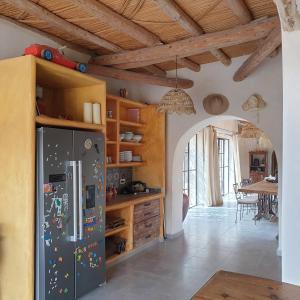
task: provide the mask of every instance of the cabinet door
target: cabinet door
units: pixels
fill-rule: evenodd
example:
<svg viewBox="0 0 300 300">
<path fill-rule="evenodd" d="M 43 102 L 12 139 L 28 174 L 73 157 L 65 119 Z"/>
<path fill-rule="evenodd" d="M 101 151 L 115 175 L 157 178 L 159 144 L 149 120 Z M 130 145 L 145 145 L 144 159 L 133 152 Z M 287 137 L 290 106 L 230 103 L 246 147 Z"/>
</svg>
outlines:
<svg viewBox="0 0 300 300">
<path fill-rule="evenodd" d="M 73 138 L 71 130 L 48 128 L 39 128 L 37 138 L 37 178 L 38 182 L 37 203 L 37 258 L 36 269 L 37 267 L 36 281 L 37 299 L 42 300 L 62 300 L 74 299 L 75 295 L 74 290 L 74 254 L 75 245 L 73 241 L 74 235 L 73 203 L 74 195 L 73 190 L 74 168 L 69 164 L 73 159 Z"/>
<path fill-rule="evenodd" d="M 102 133 L 89 132 L 83 131 L 74 131 L 74 152 L 78 167 L 78 224 L 78 238 L 75 256 L 76 276 L 76 298 L 80 297 L 98 286 L 105 281 L 105 240 L 104 236 L 105 232 L 105 175 L 104 154 L 105 148 L 104 137 Z"/>
</svg>

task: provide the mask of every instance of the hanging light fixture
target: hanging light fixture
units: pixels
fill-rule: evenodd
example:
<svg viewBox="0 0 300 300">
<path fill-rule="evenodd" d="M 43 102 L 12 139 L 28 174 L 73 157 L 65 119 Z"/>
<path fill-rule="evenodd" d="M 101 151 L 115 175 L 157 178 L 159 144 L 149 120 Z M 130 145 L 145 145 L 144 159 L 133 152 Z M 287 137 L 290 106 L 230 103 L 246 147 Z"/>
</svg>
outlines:
<svg viewBox="0 0 300 300">
<path fill-rule="evenodd" d="M 178 76 L 177 75 L 177 55 L 176 57 L 176 88 L 169 91 L 163 96 L 160 102 L 157 110 L 158 112 L 162 112 L 182 114 L 182 113 L 189 114 L 194 114 L 196 113 L 193 102 L 191 98 L 184 90 L 177 87 Z"/>
</svg>

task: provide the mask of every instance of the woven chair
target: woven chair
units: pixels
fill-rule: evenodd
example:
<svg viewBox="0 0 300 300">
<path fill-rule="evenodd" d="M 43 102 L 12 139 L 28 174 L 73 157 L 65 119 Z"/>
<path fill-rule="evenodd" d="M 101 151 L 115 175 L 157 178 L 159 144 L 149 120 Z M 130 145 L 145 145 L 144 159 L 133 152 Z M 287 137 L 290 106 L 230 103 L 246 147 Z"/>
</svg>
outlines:
<svg viewBox="0 0 300 300">
<path fill-rule="evenodd" d="M 233 186 L 237 203 L 237 206 L 235 223 L 237 223 L 238 215 L 239 213 L 240 215 L 240 221 L 241 221 L 244 214 L 244 211 L 246 208 L 247 212 L 247 213 L 252 210 L 253 212 L 254 210 L 254 220 L 256 225 L 256 220 L 255 216 L 257 212 L 258 202 L 259 202 L 258 197 L 258 195 L 246 195 L 238 191 L 239 187 L 239 185 L 237 184 L 233 184 Z"/>
</svg>

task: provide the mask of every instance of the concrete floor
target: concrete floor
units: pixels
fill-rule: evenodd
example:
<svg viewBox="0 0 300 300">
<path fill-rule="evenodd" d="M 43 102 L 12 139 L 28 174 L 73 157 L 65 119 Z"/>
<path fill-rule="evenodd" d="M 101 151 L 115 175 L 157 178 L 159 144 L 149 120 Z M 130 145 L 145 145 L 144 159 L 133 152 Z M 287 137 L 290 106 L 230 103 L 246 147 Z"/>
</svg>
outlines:
<svg viewBox="0 0 300 300">
<path fill-rule="evenodd" d="M 277 233 L 277 225 L 266 221 L 259 221 L 255 227 L 250 215 L 245 217 L 241 222 L 235 225 L 235 207 L 229 203 L 228 207 L 212 208 L 206 208 L 196 207 L 190 210 L 184 225 L 184 234 L 176 239 L 163 242 L 153 246 L 121 263 L 114 266 L 108 270 L 106 287 L 97 289 L 81 299 L 84 300 L 118 300 L 122 299 L 131 300 L 181 300 L 190 299 L 195 292 L 219 269 L 243 273 L 277 280 L 281 280 L 281 259 L 276 256 L 277 244 L 275 237 Z"/>
</svg>

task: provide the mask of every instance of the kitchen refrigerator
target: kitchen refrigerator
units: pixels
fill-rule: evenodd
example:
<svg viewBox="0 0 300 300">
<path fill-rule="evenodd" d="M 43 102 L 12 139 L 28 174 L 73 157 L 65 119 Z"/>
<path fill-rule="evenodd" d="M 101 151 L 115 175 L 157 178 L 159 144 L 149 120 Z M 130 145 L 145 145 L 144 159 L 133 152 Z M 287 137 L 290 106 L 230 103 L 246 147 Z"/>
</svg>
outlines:
<svg viewBox="0 0 300 300">
<path fill-rule="evenodd" d="M 105 142 L 103 133 L 42 127 L 37 129 L 37 208 L 36 231 L 36 300 L 62 300 L 77 299 L 105 282 L 105 169 L 104 160 Z"/>
</svg>

